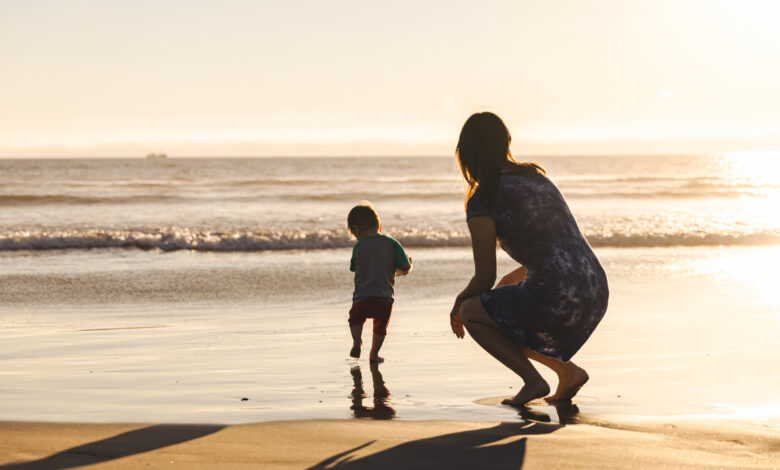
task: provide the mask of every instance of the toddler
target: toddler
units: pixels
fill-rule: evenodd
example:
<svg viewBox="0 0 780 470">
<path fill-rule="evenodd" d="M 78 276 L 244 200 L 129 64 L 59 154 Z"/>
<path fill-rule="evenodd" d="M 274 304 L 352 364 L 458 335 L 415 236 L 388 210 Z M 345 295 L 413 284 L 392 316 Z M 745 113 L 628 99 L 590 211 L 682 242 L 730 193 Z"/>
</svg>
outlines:
<svg viewBox="0 0 780 470">
<path fill-rule="evenodd" d="M 394 297 L 394 275 L 406 275 L 412 270 L 412 262 L 398 241 L 381 233 L 381 224 L 378 214 L 370 203 L 363 203 L 353 208 L 348 215 L 348 230 L 358 241 L 353 247 L 350 270 L 355 272 L 354 284 L 353 303 L 349 313 L 349 322 L 353 343 L 350 356 L 356 358 L 360 357 L 363 325 L 367 318 L 373 318 L 373 338 L 369 357 L 370 363 L 380 363 L 384 361 L 378 354 L 386 335 Z"/>
</svg>

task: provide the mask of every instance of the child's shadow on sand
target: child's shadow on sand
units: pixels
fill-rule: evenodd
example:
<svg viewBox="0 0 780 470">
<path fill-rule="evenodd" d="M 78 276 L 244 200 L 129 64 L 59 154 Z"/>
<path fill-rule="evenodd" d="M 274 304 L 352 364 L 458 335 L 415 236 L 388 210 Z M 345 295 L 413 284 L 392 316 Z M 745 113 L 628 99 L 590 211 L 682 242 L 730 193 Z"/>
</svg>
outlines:
<svg viewBox="0 0 780 470">
<path fill-rule="evenodd" d="M 352 367 L 350 371 L 353 379 L 353 389 L 350 395 L 351 404 L 350 408 L 354 413 L 356 418 L 371 418 L 381 420 L 392 419 L 395 415 L 395 411 L 390 405 L 389 398 L 390 394 L 380 373 L 378 364 L 372 363 L 370 367 L 373 389 L 373 407 L 370 408 L 363 405 L 363 400 L 367 397 L 363 386 L 362 373 L 359 365 Z"/>
<path fill-rule="evenodd" d="M 65 450 L 44 458 L 32 461 L 0 465 L 1 470 L 48 470 L 63 469 L 86 466 L 102 463 L 110 466 L 113 460 L 148 452 L 198 439 L 210 435 L 226 427 L 221 425 L 156 425 L 130 431 L 111 437 Z"/>
</svg>

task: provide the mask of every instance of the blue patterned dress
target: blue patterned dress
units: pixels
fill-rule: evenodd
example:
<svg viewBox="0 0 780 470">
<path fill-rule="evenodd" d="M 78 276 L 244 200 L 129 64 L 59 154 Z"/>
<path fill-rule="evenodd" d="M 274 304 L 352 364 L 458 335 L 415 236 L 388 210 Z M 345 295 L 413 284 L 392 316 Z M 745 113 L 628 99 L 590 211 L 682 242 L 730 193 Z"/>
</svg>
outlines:
<svg viewBox="0 0 780 470">
<path fill-rule="evenodd" d="M 502 173 L 492 208 L 479 188 L 467 202 L 467 219 L 480 216 L 489 216 L 494 219 L 500 246 L 515 260 L 528 269 L 526 280 L 520 283 L 493 289 L 482 294 L 481 301 L 487 312 L 501 328 L 524 345 L 538 352 L 567 362 L 581 347 L 592 333 L 606 312 L 608 300 L 608 285 L 605 272 L 578 227 L 563 197 L 557 188 L 546 176 L 529 171 L 521 174 Z"/>
</svg>

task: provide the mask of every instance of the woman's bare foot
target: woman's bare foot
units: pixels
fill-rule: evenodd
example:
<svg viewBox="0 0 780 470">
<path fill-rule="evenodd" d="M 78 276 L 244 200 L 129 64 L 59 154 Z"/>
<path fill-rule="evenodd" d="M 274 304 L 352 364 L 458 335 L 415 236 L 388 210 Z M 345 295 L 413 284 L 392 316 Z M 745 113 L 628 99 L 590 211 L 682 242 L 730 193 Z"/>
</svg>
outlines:
<svg viewBox="0 0 780 470">
<path fill-rule="evenodd" d="M 382 363 L 384 362 L 384 358 L 379 356 L 375 356 L 377 357 L 371 357 L 370 359 L 370 363 L 377 364 Z"/>
<path fill-rule="evenodd" d="M 570 401 L 576 394 L 579 390 L 589 379 L 587 372 L 583 369 L 571 362 L 565 363 L 561 373 L 558 375 L 559 381 L 556 393 L 544 399 L 549 402 L 557 402 Z"/>
<path fill-rule="evenodd" d="M 519 392 L 512 398 L 508 398 L 502 401 L 502 405 L 521 406 L 537 398 L 541 398 L 548 394 L 550 391 L 549 385 L 544 381 L 531 384 L 525 384 Z"/>
<path fill-rule="evenodd" d="M 357 344 L 354 344 L 350 352 L 350 356 L 354 358 L 359 358 L 361 353 L 361 346 L 359 343 L 355 343 Z"/>
</svg>

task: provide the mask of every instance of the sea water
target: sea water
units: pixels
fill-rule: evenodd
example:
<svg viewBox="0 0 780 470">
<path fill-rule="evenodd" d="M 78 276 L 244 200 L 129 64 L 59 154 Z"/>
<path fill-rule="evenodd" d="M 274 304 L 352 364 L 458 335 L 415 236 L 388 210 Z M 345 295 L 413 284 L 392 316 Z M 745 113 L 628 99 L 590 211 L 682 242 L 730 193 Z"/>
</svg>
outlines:
<svg viewBox="0 0 780 470">
<path fill-rule="evenodd" d="M 463 209 L 463 185 L 452 158 L 336 158 L 0 160 L 0 420 L 229 422 L 339 417 L 502 420 L 523 418 L 515 410 L 493 405 L 495 397 L 514 394 L 522 383 L 469 339 L 459 340 L 450 333 L 447 315 L 456 294 L 465 286 L 473 270 Z M 611 284 L 610 307 L 601 325 L 574 360 L 590 371 L 592 380 L 574 400 L 581 414 L 716 414 L 769 423 L 778 423 L 780 303 L 773 274 L 780 259 L 779 175 L 764 160 L 723 156 L 535 157 L 562 191 L 582 229 L 604 265 Z M 388 360 L 376 369 L 347 357 L 350 341 L 346 322 L 353 282 L 347 266 L 352 241 L 346 230 L 346 212 L 360 200 L 370 200 L 381 214 L 384 231 L 400 240 L 415 260 L 415 272 L 396 283 L 397 300 L 383 353 Z M 556 409 L 536 402 L 531 411 L 559 420 Z M 499 270 L 514 269 L 514 262 L 500 253 Z M 554 387 L 555 377 L 542 371 Z"/>
<path fill-rule="evenodd" d="M 345 213 L 360 200 L 371 200 L 379 211 L 385 228 L 409 246 L 468 246 L 469 240 L 463 217 L 463 185 L 453 158 L 336 158 L 0 160 L 0 250 L 133 247 L 142 249 L 216 251 L 252 251 L 345 247 L 352 243 L 345 229 Z M 592 247 L 752 245 L 780 244 L 780 216 L 775 215 L 780 185 L 779 168 L 762 168 L 763 160 L 735 157 L 696 156 L 548 157 L 531 158 L 543 165 L 566 197 Z"/>
</svg>

